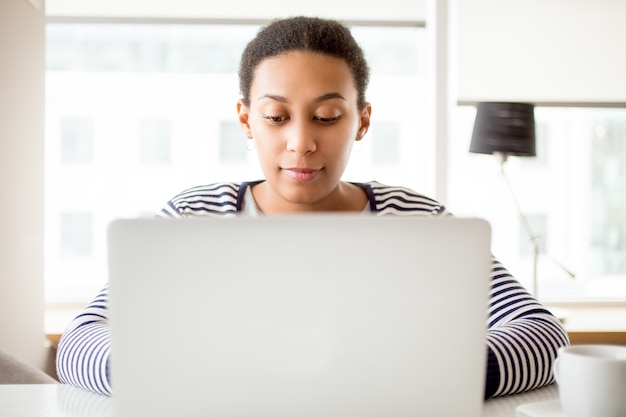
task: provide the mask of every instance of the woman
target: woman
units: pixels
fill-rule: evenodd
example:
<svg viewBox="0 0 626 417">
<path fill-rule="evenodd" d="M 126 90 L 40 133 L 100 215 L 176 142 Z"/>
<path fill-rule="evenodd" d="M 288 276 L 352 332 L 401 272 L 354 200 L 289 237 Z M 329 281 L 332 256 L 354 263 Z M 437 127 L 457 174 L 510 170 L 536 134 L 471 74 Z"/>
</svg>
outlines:
<svg viewBox="0 0 626 417">
<path fill-rule="evenodd" d="M 450 215 L 442 204 L 406 188 L 386 186 L 376 182 L 350 183 L 341 181 L 354 142 L 362 140 L 370 125 L 371 106 L 365 99 L 369 70 L 362 51 L 346 27 L 336 21 L 302 17 L 277 20 L 262 29 L 246 48 L 242 57 L 239 73 L 242 98 L 237 104 L 239 121 L 248 139 L 254 141 L 265 179 L 253 182 L 212 184 L 188 189 L 169 201 L 160 214 L 164 216 L 177 217 L 193 216 L 266 215 L 282 213 L 330 211 L 335 212 L 374 212 L 378 215 L 407 215 L 430 216 Z M 487 360 L 485 398 L 530 390 L 553 382 L 552 367 L 558 348 L 568 344 L 567 334 L 557 319 L 533 297 L 494 258 L 492 270 L 487 339 Z M 57 367 L 61 381 L 103 394 L 111 395 L 108 370 L 110 352 L 108 320 L 108 293 L 106 287 L 65 332 L 58 348 Z"/>
</svg>

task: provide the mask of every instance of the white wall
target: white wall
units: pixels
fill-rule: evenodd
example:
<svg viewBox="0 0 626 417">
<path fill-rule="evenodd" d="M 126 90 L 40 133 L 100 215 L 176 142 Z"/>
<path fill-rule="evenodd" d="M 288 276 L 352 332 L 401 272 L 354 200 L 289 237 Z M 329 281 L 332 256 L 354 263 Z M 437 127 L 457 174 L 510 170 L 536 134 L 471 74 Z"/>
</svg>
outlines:
<svg viewBox="0 0 626 417">
<path fill-rule="evenodd" d="M 0 0 L 0 146 L 0 348 L 36 366 L 44 368 L 45 353 L 43 329 L 43 137 L 44 127 L 44 21 L 43 0 Z"/>
<path fill-rule="evenodd" d="M 626 56 L 624 43 L 626 39 L 626 0 L 458 0 L 458 54 L 456 67 L 458 74 L 458 98 L 462 101 L 508 100 L 538 102 L 626 102 Z"/>
</svg>

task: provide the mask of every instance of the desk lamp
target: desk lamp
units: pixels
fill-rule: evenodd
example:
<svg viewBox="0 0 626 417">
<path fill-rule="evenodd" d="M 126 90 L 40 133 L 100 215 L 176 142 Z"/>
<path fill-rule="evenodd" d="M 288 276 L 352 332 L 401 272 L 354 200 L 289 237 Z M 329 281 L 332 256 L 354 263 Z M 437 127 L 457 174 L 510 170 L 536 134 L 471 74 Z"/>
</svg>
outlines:
<svg viewBox="0 0 626 417">
<path fill-rule="evenodd" d="M 540 237 L 533 232 L 526 217 L 521 209 L 512 186 L 506 175 L 504 167 L 509 155 L 531 157 L 536 156 L 536 142 L 534 112 L 534 105 L 527 103 L 499 102 L 478 102 L 477 107 L 477 112 L 469 151 L 473 153 L 494 154 L 499 158 L 501 173 L 510 192 L 522 224 L 530 240 L 533 250 L 533 260 L 532 293 L 537 296 L 538 285 L 537 270 L 538 258 L 540 254 L 539 241 Z M 550 259 L 573 278 L 573 273 L 553 259 Z"/>
</svg>

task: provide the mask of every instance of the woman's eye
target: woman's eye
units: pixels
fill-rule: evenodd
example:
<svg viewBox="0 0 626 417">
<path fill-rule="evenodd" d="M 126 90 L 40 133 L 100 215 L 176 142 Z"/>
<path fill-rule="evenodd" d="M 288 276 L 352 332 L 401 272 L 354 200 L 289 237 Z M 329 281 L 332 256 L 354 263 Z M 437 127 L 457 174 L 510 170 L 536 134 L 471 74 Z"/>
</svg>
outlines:
<svg viewBox="0 0 626 417">
<path fill-rule="evenodd" d="M 341 118 L 341 116 L 329 117 L 323 117 L 315 116 L 314 119 L 322 123 L 333 123 L 337 121 Z"/>
<path fill-rule="evenodd" d="M 284 121 L 288 119 L 288 117 L 282 116 L 278 116 L 264 115 L 263 117 L 268 120 L 274 123 L 279 123 Z"/>
</svg>

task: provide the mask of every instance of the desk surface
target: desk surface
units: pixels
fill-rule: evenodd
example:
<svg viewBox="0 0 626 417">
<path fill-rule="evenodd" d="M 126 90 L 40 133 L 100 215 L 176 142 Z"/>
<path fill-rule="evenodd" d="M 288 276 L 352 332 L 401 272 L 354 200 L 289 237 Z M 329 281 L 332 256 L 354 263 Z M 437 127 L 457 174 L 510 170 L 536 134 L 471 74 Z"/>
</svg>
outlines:
<svg viewBox="0 0 626 417">
<path fill-rule="evenodd" d="M 0 416 L 39 417 L 113 417 L 111 398 L 93 394 L 71 386 L 60 384 L 52 384 L 48 385 L 0 385 Z M 526 393 L 493 399 L 485 401 L 483 417 L 512 417 L 517 416 L 516 411 L 517 405 L 545 401 L 555 400 L 558 396 L 557 388 L 553 385 L 548 387 Z"/>
</svg>

